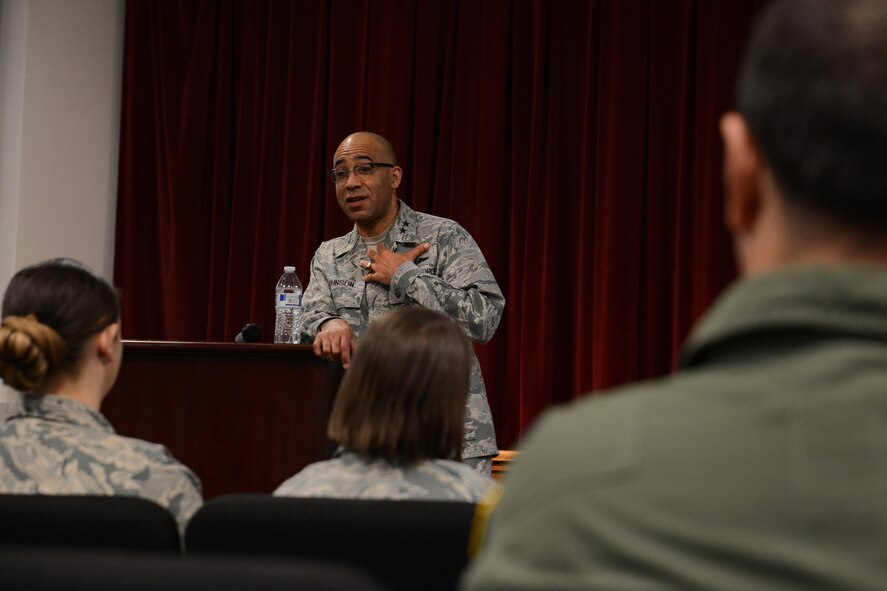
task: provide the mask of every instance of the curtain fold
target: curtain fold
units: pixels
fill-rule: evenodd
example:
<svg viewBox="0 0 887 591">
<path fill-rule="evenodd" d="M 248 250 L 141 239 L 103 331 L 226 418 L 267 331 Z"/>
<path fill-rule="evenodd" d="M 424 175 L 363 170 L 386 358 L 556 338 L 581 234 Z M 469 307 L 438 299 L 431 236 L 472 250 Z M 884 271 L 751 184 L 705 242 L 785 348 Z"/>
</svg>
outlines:
<svg viewBox="0 0 887 591">
<path fill-rule="evenodd" d="M 390 139 L 405 173 L 399 196 L 416 209 L 456 220 L 476 237 L 508 301 L 495 339 L 478 349 L 502 448 L 512 447 L 542 410 L 590 391 L 667 373 L 693 322 L 736 272 L 722 218 L 718 117 L 731 106 L 734 80 L 752 17 L 763 0 L 550 0 L 455 0 L 434 3 L 417 0 L 198 0 L 175 2 L 128 0 L 126 17 L 115 279 L 123 294 L 124 331 L 128 338 L 229 342 L 248 320 L 273 333 L 273 288 L 284 264 L 293 264 L 306 286 L 310 259 L 320 242 L 351 230 L 325 174 L 336 146 L 350 132 L 367 129 Z"/>
</svg>

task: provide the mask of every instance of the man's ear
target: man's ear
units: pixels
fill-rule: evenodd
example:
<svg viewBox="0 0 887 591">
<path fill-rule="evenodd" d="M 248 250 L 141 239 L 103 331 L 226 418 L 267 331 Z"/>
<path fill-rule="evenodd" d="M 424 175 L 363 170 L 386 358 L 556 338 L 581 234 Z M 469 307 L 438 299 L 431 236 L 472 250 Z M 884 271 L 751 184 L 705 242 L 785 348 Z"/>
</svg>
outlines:
<svg viewBox="0 0 887 591">
<path fill-rule="evenodd" d="M 402 179 L 402 169 L 398 166 L 394 166 L 391 170 L 391 185 L 393 189 L 398 188 L 400 183 Z"/>
<path fill-rule="evenodd" d="M 99 357 L 103 362 L 108 362 L 113 361 L 114 349 L 120 337 L 120 330 L 119 323 L 113 323 L 106 327 L 98 334 L 97 343 L 97 349 Z"/>
<path fill-rule="evenodd" d="M 764 162 L 745 120 L 738 112 L 732 111 L 723 115 L 720 121 L 720 129 L 724 150 L 724 164 L 723 171 L 726 201 L 724 211 L 726 226 L 736 238 L 751 232 L 758 220 L 761 209 L 761 178 Z"/>
</svg>

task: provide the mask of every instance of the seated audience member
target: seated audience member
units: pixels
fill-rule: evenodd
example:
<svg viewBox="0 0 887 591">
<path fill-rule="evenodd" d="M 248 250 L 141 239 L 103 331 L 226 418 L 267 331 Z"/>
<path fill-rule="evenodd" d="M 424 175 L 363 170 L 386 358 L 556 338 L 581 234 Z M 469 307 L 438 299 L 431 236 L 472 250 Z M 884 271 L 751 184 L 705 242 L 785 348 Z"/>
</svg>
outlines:
<svg viewBox="0 0 887 591">
<path fill-rule="evenodd" d="M 549 412 L 531 431 L 490 520 L 485 548 L 462 581 L 463 589 L 884 589 L 887 585 L 887 215 L 887 3 L 882 0 L 778 0 L 769 5 L 755 27 L 738 84 L 738 109 L 720 120 L 725 152 L 726 218 L 743 278 L 727 289 L 685 343 L 680 368 L 671 377 L 625 388 Z"/>
<path fill-rule="evenodd" d="M 461 461 L 465 407 L 472 361 L 470 343 L 462 328 L 443 314 L 420 307 L 409 307 L 388 312 L 370 326 L 342 381 L 329 419 L 328 436 L 342 445 L 333 459 L 312 464 L 282 484 L 273 494 L 280 496 L 355 498 L 374 499 L 410 499 L 479 501 L 493 484 L 491 478 L 479 474 Z"/>
<path fill-rule="evenodd" d="M 181 529 L 202 503 L 200 481 L 189 469 L 178 462 L 163 446 L 117 435 L 99 408 L 117 378 L 123 352 L 117 295 L 113 287 L 78 262 L 70 259 L 54 259 L 25 268 L 14 275 L 4 295 L 0 328 L 0 376 L 9 385 L 25 393 L 22 411 L 8 418 L 0 429 L 0 493 L 127 495 L 152 499 L 169 510 L 176 517 Z"/>
</svg>

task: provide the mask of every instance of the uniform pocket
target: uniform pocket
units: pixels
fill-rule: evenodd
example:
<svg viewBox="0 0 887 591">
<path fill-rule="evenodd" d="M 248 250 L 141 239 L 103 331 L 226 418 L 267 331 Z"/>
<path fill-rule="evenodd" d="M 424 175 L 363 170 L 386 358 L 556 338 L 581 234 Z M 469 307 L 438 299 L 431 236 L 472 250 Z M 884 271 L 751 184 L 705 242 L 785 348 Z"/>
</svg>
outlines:
<svg viewBox="0 0 887 591">
<path fill-rule="evenodd" d="M 364 285 L 362 281 L 358 286 L 356 283 L 354 287 L 344 286 L 336 286 L 331 289 L 331 293 L 334 305 L 339 315 L 345 317 L 349 317 L 355 314 L 355 310 L 359 311 L 364 291 Z"/>
</svg>

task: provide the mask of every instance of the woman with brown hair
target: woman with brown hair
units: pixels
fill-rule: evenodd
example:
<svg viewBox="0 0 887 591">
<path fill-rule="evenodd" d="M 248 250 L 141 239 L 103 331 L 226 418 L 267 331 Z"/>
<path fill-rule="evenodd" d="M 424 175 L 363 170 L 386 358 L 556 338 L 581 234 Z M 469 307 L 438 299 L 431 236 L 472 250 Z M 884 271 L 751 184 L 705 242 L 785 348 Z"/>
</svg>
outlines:
<svg viewBox="0 0 887 591">
<path fill-rule="evenodd" d="M 55 259 L 24 268 L 13 276 L 4 296 L 0 329 L 0 377 L 10 386 L 24 392 L 24 409 L 8 418 L 0 429 L 0 493 L 127 495 L 151 499 L 168 509 L 176 517 L 181 530 L 202 503 L 200 481 L 188 468 L 176 461 L 163 446 L 116 435 L 99 407 L 116 380 L 122 357 L 118 296 L 112 286 L 73 259 Z"/>
<path fill-rule="evenodd" d="M 479 474 L 461 461 L 465 409 L 472 359 L 469 340 L 460 327 L 443 314 L 421 307 L 407 307 L 388 312 L 370 326 L 342 382 L 329 420 L 328 436 L 341 445 L 333 459 L 312 464 L 282 484 L 273 494 L 280 496 L 448 500 L 479 501 L 494 483 L 490 478 Z"/>
</svg>

